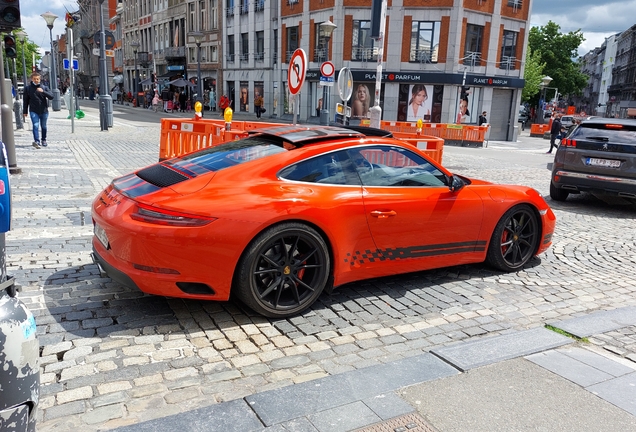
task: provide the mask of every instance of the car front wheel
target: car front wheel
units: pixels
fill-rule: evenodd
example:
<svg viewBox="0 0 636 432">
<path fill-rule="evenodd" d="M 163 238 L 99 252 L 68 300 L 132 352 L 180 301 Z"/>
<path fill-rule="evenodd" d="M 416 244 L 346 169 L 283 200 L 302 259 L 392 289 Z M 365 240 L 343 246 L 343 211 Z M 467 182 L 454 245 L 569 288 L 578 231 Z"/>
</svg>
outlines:
<svg viewBox="0 0 636 432">
<path fill-rule="evenodd" d="M 531 207 L 527 205 L 518 205 L 508 210 L 502 217 L 496 226 L 491 238 L 487 256 L 487 260 L 490 265 L 498 269 L 505 271 L 512 271 L 517 270 L 524 266 L 532 257 L 536 250 L 540 235 L 540 229 L 537 217 Z"/>
<path fill-rule="evenodd" d="M 330 257 L 327 245 L 318 232 L 309 226 L 298 223 L 286 223 L 269 228 L 256 237 L 244 254 L 238 266 L 235 281 L 234 292 L 241 301 L 256 312 L 268 317 L 281 318 L 292 316 L 310 307 L 320 295 L 329 280 L 330 270 Z"/>
</svg>

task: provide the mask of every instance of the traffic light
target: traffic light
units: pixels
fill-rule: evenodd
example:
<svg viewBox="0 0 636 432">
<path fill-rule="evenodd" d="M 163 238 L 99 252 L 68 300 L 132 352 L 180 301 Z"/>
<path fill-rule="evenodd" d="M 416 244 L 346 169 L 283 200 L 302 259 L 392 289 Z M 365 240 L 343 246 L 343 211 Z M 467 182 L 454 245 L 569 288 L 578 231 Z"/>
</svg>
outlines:
<svg viewBox="0 0 636 432">
<path fill-rule="evenodd" d="M 6 57 L 11 58 L 16 58 L 17 56 L 17 49 L 16 40 L 14 36 L 12 35 L 5 35 L 4 38 L 4 43 L 5 53 Z"/>
<path fill-rule="evenodd" d="M 21 27 L 20 10 L 19 0 L 0 0 L 0 30 L 8 31 L 19 28 Z"/>
</svg>

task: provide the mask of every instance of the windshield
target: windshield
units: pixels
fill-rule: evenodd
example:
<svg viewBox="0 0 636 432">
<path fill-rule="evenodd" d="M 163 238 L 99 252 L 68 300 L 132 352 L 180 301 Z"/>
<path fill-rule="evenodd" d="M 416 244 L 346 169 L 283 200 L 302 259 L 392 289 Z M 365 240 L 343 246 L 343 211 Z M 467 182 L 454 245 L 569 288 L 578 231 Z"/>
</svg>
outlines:
<svg viewBox="0 0 636 432">
<path fill-rule="evenodd" d="M 164 164 L 170 166 L 179 171 L 190 174 L 191 176 L 203 174 L 212 171 L 216 171 L 269 156 L 275 154 L 288 151 L 283 146 L 281 141 L 261 136 L 253 136 L 238 141 L 234 141 L 212 147 L 193 153 L 184 156 L 180 158 L 164 162 Z"/>
<path fill-rule="evenodd" d="M 623 143 L 636 144 L 636 125 L 612 124 L 586 124 L 584 123 L 574 131 L 569 138 L 577 140 L 601 140 L 616 143 Z"/>
</svg>

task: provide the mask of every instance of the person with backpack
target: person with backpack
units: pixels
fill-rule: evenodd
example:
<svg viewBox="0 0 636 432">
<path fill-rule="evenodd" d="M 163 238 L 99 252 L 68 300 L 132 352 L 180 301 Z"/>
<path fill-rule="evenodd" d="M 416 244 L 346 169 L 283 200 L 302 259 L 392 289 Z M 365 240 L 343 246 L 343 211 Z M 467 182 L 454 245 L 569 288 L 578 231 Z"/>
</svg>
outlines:
<svg viewBox="0 0 636 432">
<path fill-rule="evenodd" d="M 33 72 L 31 76 L 31 83 L 24 89 L 23 112 L 25 118 L 29 113 L 31 118 L 33 133 L 33 141 L 32 145 L 37 149 L 47 146 L 47 130 L 48 108 L 48 101 L 54 98 L 53 94 L 48 87 L 41 83 L 41 77 L 39 73 Z M 42 140 L 40 142 L 39 130 L 41 127 L 41 136 Z"/>
</svg>

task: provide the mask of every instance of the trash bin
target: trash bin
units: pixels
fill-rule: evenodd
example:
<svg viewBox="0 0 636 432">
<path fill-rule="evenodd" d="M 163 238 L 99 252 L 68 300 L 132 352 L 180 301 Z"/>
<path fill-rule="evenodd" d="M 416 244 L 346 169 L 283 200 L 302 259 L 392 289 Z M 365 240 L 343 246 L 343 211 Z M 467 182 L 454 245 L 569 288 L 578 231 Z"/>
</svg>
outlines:
<svg viewBox="0 0 636 432">
<path fill-rule="evenodd" d="M 39 399 L 40 383 L 39 360 L 39 345 L 36 334 L 36 323 L 33 315 L 22 301 L 18 300 L 14 279 L 6 275 L 5 234 L 11 227 L 11 200 L 8 162 L 4 143 L 0 142 L 0 273 L 0 366 L 0 431 L 21 431 L 36 432 L 36 415 Z"/>
</svg>

